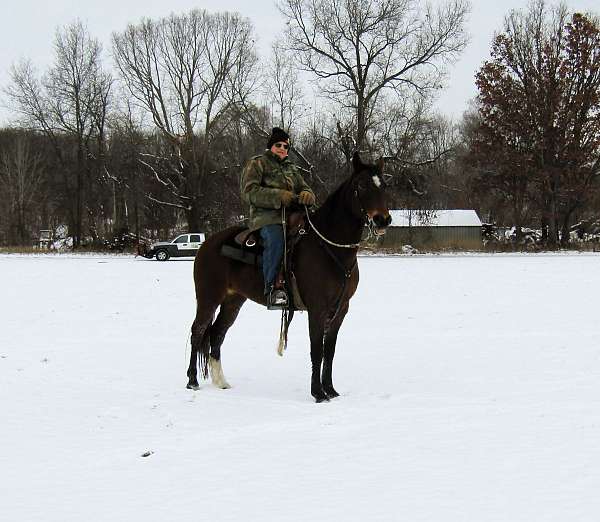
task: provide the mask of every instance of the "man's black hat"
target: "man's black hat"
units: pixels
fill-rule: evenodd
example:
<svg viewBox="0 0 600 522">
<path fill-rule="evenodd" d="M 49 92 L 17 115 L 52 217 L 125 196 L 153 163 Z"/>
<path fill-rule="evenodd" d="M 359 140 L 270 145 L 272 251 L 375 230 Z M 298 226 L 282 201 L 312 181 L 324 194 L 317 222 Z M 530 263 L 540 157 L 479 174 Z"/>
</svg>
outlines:
<svg viewBox="0 0 600 522">
<path fill-rule="evenodd" d="M 289 135 L 282 129 L 278 127 L 273 127 L 272 132 L 267 144 L 267 148 L 270 149 L 272 145 L 278 142 L 284 142 L 289 140 Z"/>
</svg>

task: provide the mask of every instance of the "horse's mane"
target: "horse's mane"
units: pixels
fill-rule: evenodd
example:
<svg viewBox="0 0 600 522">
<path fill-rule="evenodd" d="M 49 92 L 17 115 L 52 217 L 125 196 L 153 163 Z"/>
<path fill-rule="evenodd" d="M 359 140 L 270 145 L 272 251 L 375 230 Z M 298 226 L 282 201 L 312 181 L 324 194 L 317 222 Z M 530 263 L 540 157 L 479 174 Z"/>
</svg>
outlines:
<svg viewBox="0 0 600 522">
<path fill-rule="evenodd" d="M 320 218 L 326 218 L 340 206 L 340 203 L 343 203 L 343 199 L 345 196 L 347 188 L 351 186 L 352 182 L 352 177 L 349 177 L 340 183 L 338 187 L 328 195 L 324 202 L 315 212 L 315 217 Z"/>
</svg>

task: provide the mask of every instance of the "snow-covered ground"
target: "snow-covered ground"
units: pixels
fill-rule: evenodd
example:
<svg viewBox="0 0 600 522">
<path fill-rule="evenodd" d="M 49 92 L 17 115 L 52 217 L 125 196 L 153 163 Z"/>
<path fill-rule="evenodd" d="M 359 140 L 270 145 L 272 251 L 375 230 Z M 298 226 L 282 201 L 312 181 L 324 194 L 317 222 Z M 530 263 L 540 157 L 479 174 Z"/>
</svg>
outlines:
<svg viewBox="0 0 600 522">
<path fill-rule="evenodd" d="M 309 358 L 306 313 L 295 316 L 285 357 L 275 355 L 280 315 L 247 302 L 223 346 L 223 367 L 232 389 L 219 391 L 206 382 L 197 393 L 185 389 L 189 350 L 188 333 L 195 311 L 191 259 L 163 263 L 117 256 L 0 256 L 0 520 L 8 522 L 61 521 L 411 521 L 598 521 L 600 517 L 600 332 L 598 321 L 600 256 L 591 254 L 360 258 L 361 283 L 339 337 L 333 378 L 341 397 L 329 403 L 314 404 L 309 393 Z"/>
</svg>

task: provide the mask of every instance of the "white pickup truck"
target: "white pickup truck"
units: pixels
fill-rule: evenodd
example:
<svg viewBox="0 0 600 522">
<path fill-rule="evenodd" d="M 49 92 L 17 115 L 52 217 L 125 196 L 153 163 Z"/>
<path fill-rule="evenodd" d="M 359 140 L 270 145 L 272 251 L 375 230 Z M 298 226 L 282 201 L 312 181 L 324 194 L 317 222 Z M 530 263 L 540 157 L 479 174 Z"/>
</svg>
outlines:
<svg viewBox="0 0 600 522">
<path fill-rule="evenodd" d="M 187 234 L 182 234 L 178 236 L 170 242 L 160 242 L 152 244 L 149 250 L 143 254 L 146 258 L 150 259 L 154 257 L 159 261 L 166 261 L 172 257 L 194 257 L 202 243 L 205 241 L 205 233 L 189 233 Z"/>
</svg>

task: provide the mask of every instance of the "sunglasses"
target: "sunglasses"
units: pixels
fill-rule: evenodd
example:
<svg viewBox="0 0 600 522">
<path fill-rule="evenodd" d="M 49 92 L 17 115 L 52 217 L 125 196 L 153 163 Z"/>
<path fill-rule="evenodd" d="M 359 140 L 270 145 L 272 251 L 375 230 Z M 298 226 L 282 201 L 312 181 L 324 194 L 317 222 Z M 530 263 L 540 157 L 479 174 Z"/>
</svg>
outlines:
<svg viewBox="0 0 600 522">
<path fill-rule="evenodd" d="M 279 148 L 283 148 L 284 150 L 288 150 L 289 148 L 289 144 L 283 143 L 276 143 L 275 142 L 274 147 Z"/>
</svg>

